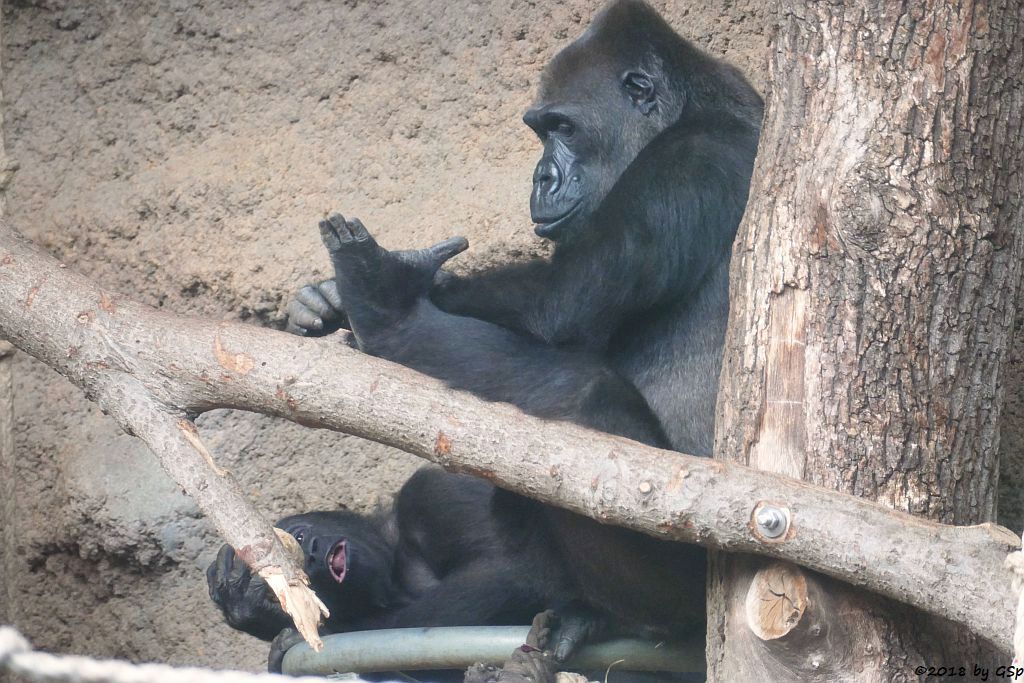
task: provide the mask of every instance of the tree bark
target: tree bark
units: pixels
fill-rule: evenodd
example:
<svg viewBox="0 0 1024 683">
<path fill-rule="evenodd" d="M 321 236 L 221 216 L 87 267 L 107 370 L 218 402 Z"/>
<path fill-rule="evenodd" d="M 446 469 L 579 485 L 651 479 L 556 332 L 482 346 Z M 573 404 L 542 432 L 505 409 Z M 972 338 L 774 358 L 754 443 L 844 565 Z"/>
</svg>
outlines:
<svg viewBox="0 0 1024 683">
<path fill-rule="evenodd" d="M 1003 562 L 1007 553 L 1020 547 L 1016 535 L 998 526 L 953 527 L 922 521 L 861 499 L 737 465 L 670 452 L 571 425 L 528 417 L 510 406 L 485 402 L 404 367 L 360 353 L 333 338 L 307 339 L 245 325 L 190 319 L 149 308 L 104 290 L 40 252 L 0 221 L 0 334 L 74 381 L 127 429 L 145 439 L 170 475 L 191 494 L 232 545 L 248 547 L 249 559 L 258 565 L 271 546 L 260 541 L 259 517 L 202 443 L 189 416 L 217 407 L 248 409 L 368 438 L 431 460 L 449 469 L 482 476 L 503 487 L 605 521 L 660 537 L 790 559 L 929 610 L 936 604 L 944 617 L 955 619 L 1010 650 L 1014 604 Z M 783 502 L 792 523 L 783 543 L 765 542 L 753 521 L 766 501 Z M 967 547 L 969 554 L 954 567 L 924 562 L 932 551 L 954 554 Z M 964 572 L 975 580 L 964 587 Z"/>
<path fill-rule="evenodd" d="M 885 0 L 822 3 L 785 0 L 771 65 L 773 83 L 749 203 L 734 250 L 731 276 L 732 306 L 718 406 L 716 457 L 797 478 L 945 523 L 969 524 L 994 519 L 1002 365 L 1008 350 L 1024 252 L 1021 171 L 1024 167 L 1024 11 L 1013 1 L 892 3 Z M 984 664 L 988 647 L 964 631 L 882 599 L 812 575 L 801 577 L 827 596 L 829 617 L 797 647 L 766 635 L 752 621 L 745 602 L 765 568 L 762 559 L 716 555 L 709 583 L 709 677 L 721 681 L 772 680 L 898 680 L 916 675 L 916 667 Z M 933 550 L 927 562 L 954 568 L 966 559 L 963 552 Z"/>
<path fill-rule="evenodd" d="M 16 497 L 15 484 L 16 480 L 13 429 L 13 356 L 14 348 L 7 342 L 0 339 L 0 577 L 12 577 L 15 543 Z M 12 581 L 0 581 L 0 623 L 14 623 L 14 595 Z"/>
</svg>

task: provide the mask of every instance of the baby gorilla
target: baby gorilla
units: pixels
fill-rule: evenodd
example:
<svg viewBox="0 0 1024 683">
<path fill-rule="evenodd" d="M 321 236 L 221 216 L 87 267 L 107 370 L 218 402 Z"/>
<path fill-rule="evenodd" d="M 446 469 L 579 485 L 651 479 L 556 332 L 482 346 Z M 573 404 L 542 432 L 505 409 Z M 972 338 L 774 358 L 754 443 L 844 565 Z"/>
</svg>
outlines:
<svg viewBox="0 0 1024 683">
<path fill-rule="evenodd" d="M 487 482 L 430 467 L 418 470 L 400 490 L 391 508 L 367 516 L 341 510 L 312 512 L 283 518 L 277 525 L 297 538 L 304 554 L 304 567 L 313 588 L 332 613 L 321 631 L 328 633 L 387 628 L 480 625 L 516 625 L 526 623 L 554 596 L 544 594 L 531 579 L 534 574 L 546 577 L 540 585 L 566 594 L 567 590 L 548 557 L 521 552 L 509 553 L 490 512 L 493 489 Z M 279 673 L 285 652 L 300 639 L 264 581 L 244 564 L 229 545 L 224 545 L 207 571 L 209 593 L 231 627 L 272 643 L 267 669 Z"/>
</svg>

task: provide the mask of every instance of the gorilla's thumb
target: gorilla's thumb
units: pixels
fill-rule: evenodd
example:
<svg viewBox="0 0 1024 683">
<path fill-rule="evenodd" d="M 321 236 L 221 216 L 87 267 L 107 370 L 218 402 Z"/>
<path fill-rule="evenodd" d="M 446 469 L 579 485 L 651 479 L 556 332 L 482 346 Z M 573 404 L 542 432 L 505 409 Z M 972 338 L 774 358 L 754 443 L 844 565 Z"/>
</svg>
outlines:
<svg viewBox="0 0 1024 683">
<path fill-rule="evenodd" d="M 428 250 L 434 262 L 435 268 L 439 268 L 448 260 L 467 249 L 469 245 L 468 240 L 464 237 L 458 236 L 447 239 L 428 248 Z"/>
</svg>

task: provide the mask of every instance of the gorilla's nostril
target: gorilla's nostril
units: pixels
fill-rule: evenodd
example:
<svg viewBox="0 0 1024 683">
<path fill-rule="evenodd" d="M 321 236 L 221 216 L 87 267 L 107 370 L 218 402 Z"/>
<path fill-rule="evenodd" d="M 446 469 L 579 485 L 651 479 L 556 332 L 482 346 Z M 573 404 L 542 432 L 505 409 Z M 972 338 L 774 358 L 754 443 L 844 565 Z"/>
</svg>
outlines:
<svg viewBox="0 0 1024 683">
<path fill-rule="evenodd" d="M 311 553 L 316 553 L 318 549 L 318 542 L 315 538 L 311 541 L 310 548 Z"/>
<path fill-rule="evenodd" d="M 533 180 L 536 186 L 549 193 L 554 193 L 559 187 L 561 183 L 561 172 L 556 164 L 550 161 L 542 161 L 536 167 Z"/>
</svg>

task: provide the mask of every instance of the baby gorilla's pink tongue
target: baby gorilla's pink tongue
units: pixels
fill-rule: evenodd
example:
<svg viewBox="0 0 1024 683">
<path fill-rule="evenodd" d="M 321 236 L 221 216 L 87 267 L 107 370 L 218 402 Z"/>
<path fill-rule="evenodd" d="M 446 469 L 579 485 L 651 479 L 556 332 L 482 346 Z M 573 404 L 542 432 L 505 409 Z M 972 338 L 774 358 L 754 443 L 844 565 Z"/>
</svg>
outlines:
<svg viewBox="0 0 1024 683">
<path fill-rule="evenodd" d="M 328 562 L 333 576 L 336 581 L 340 582 L 344 579 L 346 571 L 346 541 L 340 541 L 331 552 Z"/>
</svg>

